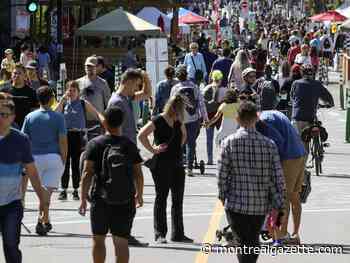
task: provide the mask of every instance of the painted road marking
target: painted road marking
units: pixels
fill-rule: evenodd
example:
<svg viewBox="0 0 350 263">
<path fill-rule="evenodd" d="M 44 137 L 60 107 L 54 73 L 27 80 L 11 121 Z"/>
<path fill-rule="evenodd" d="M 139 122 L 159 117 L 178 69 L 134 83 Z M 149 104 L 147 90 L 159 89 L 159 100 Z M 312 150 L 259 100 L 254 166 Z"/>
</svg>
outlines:
<svg viewBox="0 0 350 263">
<path fill-rule="evenodd" d="M 216 237 L 215 233 L 218 228 L 224 213 L 224 208 L 220 200 L 219 199 L 216 203 L 209 225 L 208 230 L 203 240 L 203 244 L 207 243 L 212 244 Z M 202 251 L 198 252 L 196 256 L 195 263 L 206 263 L 208 260 L 209 254 L 204 253 Z"/>
</svg>

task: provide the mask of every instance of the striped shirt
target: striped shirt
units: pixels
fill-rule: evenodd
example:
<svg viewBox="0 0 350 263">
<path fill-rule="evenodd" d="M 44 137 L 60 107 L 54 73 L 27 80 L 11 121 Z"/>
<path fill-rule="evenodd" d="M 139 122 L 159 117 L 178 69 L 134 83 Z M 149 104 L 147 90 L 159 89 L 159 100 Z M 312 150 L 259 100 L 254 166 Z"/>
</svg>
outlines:
<svg viewBox="0 0 350 263">
<path fill-rule="evenodd" d="M 237 213 L 249 215 L 266 215 L 272 208 L 279 209 L 283 208 L 285 189 L 285 183 L 282 171 L 281 164 L 277 148 L 274 142 L 256 131 L 255 128 L 240 128 L 236 133 L 230 136 L 223 142 L 220 156 L 218 162 L 218 177 L 219 199 L 224 202 L 225 208 Z"/>
</svg>

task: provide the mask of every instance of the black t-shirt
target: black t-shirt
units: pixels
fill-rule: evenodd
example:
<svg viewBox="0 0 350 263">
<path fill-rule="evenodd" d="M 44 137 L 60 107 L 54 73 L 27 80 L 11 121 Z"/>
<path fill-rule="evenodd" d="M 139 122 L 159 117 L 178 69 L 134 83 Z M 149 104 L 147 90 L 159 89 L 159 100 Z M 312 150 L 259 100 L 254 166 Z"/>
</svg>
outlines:
<svg viewBox="0 0 350 263">
<path fill-rule="evenodd" d="M 17 88 L 13 87 L 3 92 L 6 92 L 14 96 L 13 100 L 15 104 L 15 115 L 16 113 L 15 121 L 18 126 L 21 127 L 24 121 L 25 116 L 35 109 L 39 107 L 39 106 L 36 93 L 33 89 L 26 85 L 22 88 Z M 16 96 L 20 97 L 22 98 L 16 98 Z"/>
<path fill-rule="evenodd" d="M 107 69 L 107 70 L 103 72 L 98 76 L 105 80 L 108 84 L 108 85 L 110 89 L 112 94 L 115 90 L 115 79 L 113 74 L 111 70 Z"/>
<path fill-rule="evenodd" d="M 130 162 L 130 164 L 137 164 L 143 161 L 139 153 L 137 146 L 130 140 L 124 136 L 102 135 L 97 137 L 92 140 L 87 144 L 85 156 L 85 160 L 93 161 L 94 165 L 95 173 L 100 174 L 103 156 L 104 151 L 108 145 L 119 145 L 123 144 L 125 147 L 127 158 Z"/>
<path fill-rule="evenodd" d="M 157 115 L 152 121 L 155 127 L 154 136 L 154 141 L 157 146 L 164 143 L 168 145 L 167 150 L 159 154 L 159 158 L 163 160 L 171 160 L 174 164 L 178 165 L 182 165 L 182 147 L 181 143 L 182 139 L 181 124 L 179 121 L 174 122 L 174 126 L 172 127 L 167 123 L 163 116 Z"/>
</svg>

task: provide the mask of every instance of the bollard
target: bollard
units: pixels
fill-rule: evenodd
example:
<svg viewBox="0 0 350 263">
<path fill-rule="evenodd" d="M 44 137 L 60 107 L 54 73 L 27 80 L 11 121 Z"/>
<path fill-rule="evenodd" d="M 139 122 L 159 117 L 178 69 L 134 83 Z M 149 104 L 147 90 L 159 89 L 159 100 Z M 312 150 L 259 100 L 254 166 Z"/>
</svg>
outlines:
<svg viewBox="0 0 350 263">
<path fill-rule="evenodd" d="M 347 88 L 346 91 L 347 106 L 346 113 L 346 128 L 345 141 L 348 143 L 350 143 L 350 92 L 349 90 L 350 88 Z"/>
<path fill-rule="evenodd" d="M 343 67 L 340 67 L 339 84 L 339 94 L 340 104 L 340 108 L 343 110 L 345 110 L 344 99 L 344 85 L 343 87 L 344 83 L 343 72 Z M 343 56 L 342 55 L 341 53 L 340 55 L 340 59 L 338 60 L 342 61 Z M 341 64 L 343 63 L 339 63 Z"/>
</svg>

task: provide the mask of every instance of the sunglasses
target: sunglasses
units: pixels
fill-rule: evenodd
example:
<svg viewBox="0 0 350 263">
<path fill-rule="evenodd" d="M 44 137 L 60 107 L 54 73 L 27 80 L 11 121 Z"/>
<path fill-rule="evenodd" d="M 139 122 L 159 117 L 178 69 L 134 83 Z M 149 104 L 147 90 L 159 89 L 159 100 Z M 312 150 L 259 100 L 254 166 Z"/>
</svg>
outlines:
<svg viewBox="0 0 350 263">
<path fill-rule="evenodd" d="M 0 117 L 5 118 L 5 119 L 10 117 L 11 115 L 12 117 L 12 113 L 4 112 L 0 112 Z"/>
</svg>

